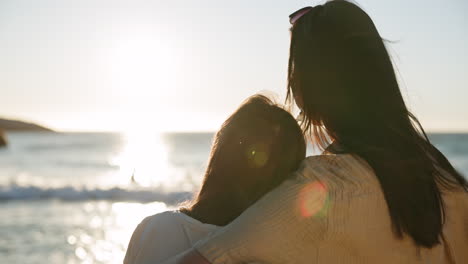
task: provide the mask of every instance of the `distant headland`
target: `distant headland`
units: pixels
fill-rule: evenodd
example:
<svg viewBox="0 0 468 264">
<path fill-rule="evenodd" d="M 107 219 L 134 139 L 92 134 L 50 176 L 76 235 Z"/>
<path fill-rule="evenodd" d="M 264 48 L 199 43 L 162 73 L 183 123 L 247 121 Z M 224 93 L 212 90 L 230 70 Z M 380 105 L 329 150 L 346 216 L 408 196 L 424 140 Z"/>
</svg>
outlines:
<svg viewBox="0 0 468 264">
<path fill-rule="evenodd" d="M 10 132 L 23 131 L 36 131 L 49 132 L 53 132 L 53 130 L 49 128 L 33 123 L 17 120 L 10 119 L 0 118 L 0 131 Z"/>
<path fill-rule="evenodd" d="M 28 122 L 16 120 L 0 118 L 0 147 L 6 147 L 7 143 L 7 141 L 4 132 L 17 132 L 22 131 L 43 132 L 53 132 L 53 130 L 43 126 L 36 124 Z"/>
<path fill-rule="evenodd" d="M 28 131 L 35 132 L 55 132 L 51 129 L 34 123 L 17 120 L 10 119 L 0 118 L 0 147 L 6 147 L 8 143 L 4 132 L 23 132 L 21 131 L 28 132 Z"/>
</svg>

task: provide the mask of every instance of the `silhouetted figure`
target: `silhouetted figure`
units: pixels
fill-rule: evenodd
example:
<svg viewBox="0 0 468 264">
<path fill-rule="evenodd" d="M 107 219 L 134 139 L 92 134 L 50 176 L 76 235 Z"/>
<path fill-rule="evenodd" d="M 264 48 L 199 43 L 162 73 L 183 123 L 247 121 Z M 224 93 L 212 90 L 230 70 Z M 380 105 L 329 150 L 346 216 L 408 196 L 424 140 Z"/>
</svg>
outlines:
<svg viewBox="0 0 468 264">
<path fill-rule="evenodd" d="M 131 181 L 131 184 L 137 184 L 137 182 L 135 178 L 135 170 L 134 168 L 131 176 L 131 180 L 130 178 Z"/>
</svg>

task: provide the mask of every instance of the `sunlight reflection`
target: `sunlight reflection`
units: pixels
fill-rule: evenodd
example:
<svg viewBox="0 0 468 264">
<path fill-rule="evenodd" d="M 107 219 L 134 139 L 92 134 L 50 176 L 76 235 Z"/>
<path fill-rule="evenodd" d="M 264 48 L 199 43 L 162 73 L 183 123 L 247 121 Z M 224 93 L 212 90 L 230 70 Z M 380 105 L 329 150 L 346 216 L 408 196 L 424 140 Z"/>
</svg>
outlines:
<svg viewBox="0 0 468 264">
<path fill-rule="evenodd" d="M 125 136 L 126 138 L 126 145 L 122 152 L 116 157 L 112 159 L 111 163 L 120 166 L 119 179 L 119 184 L 133 184 L 146 187 L 161 185 L 169 180 L 169 169 L 168 162 L 167 147 L 161 138 L 161 136 L 154 133 L 137 131 L 138 132 L 127 132 Z"/>
<path fill-rule="evenodd" d="M 133 232 L 137 225 L 147 216 L 173 209 L 166 206 L 166 204 L 159 202 L 144 204 L 139 203 L 121 202 L 114 203 L 102 202 L 97 203 L 90 202 L 83 205 L 83 209 L 86 210 L 90 217 L 87 226 L 76 230 L 68 234 L 65 238 L 66 243 L 73 248 L 73 253 L 78 263 L 122 263 L 128 243 Z"/>
<path fill-rule="evenodd" d="M 72 245 L 76 244 L 77 240 L 77 238 L 75 236 L 71 235 L 69 237 L 68 235 L 67 242 L 71 245 Z"/>
</svg>

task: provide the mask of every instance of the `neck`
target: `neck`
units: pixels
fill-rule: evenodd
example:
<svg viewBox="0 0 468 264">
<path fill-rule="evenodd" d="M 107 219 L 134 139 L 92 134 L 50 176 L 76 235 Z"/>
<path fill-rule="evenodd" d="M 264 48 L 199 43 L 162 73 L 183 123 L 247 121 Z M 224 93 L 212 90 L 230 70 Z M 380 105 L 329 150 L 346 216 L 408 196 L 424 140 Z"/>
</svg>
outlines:
<svg viewBox="0 0 468 264">
<path fill-rule="evenodd" d="M 324 151 L 324 154 L 328 153 L 333 154 L 342 154 L 347 153 L 345 149 L 341 144 L 336 141 L 335 141 L 329 145 Z"/>
</svg>

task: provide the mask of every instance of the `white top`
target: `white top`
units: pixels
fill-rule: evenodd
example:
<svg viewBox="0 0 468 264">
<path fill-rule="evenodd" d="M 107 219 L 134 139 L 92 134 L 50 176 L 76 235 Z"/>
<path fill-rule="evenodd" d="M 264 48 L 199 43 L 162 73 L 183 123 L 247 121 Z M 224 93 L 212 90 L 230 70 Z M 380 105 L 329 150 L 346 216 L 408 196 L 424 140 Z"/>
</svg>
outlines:
<svg viewBox="0 0 468 264">
<path fill-rule="evenodd" d="M 196 242 L 205 237 L 211 232 L 218 229 L 220 227 L 209 224 L 205 224 L 195 219 L 190 217 L 179 211 L 168 211 L 147 217 L 137 226 L 130 240 L 124 261 L 124 264 L 137 263 L 142 263 L 137 259 L 140 254 L 146 255 L 145 260 L 151 259 L 151 263 L 159 263 L 175 255 L 192 247 Z"/>
</svg>

